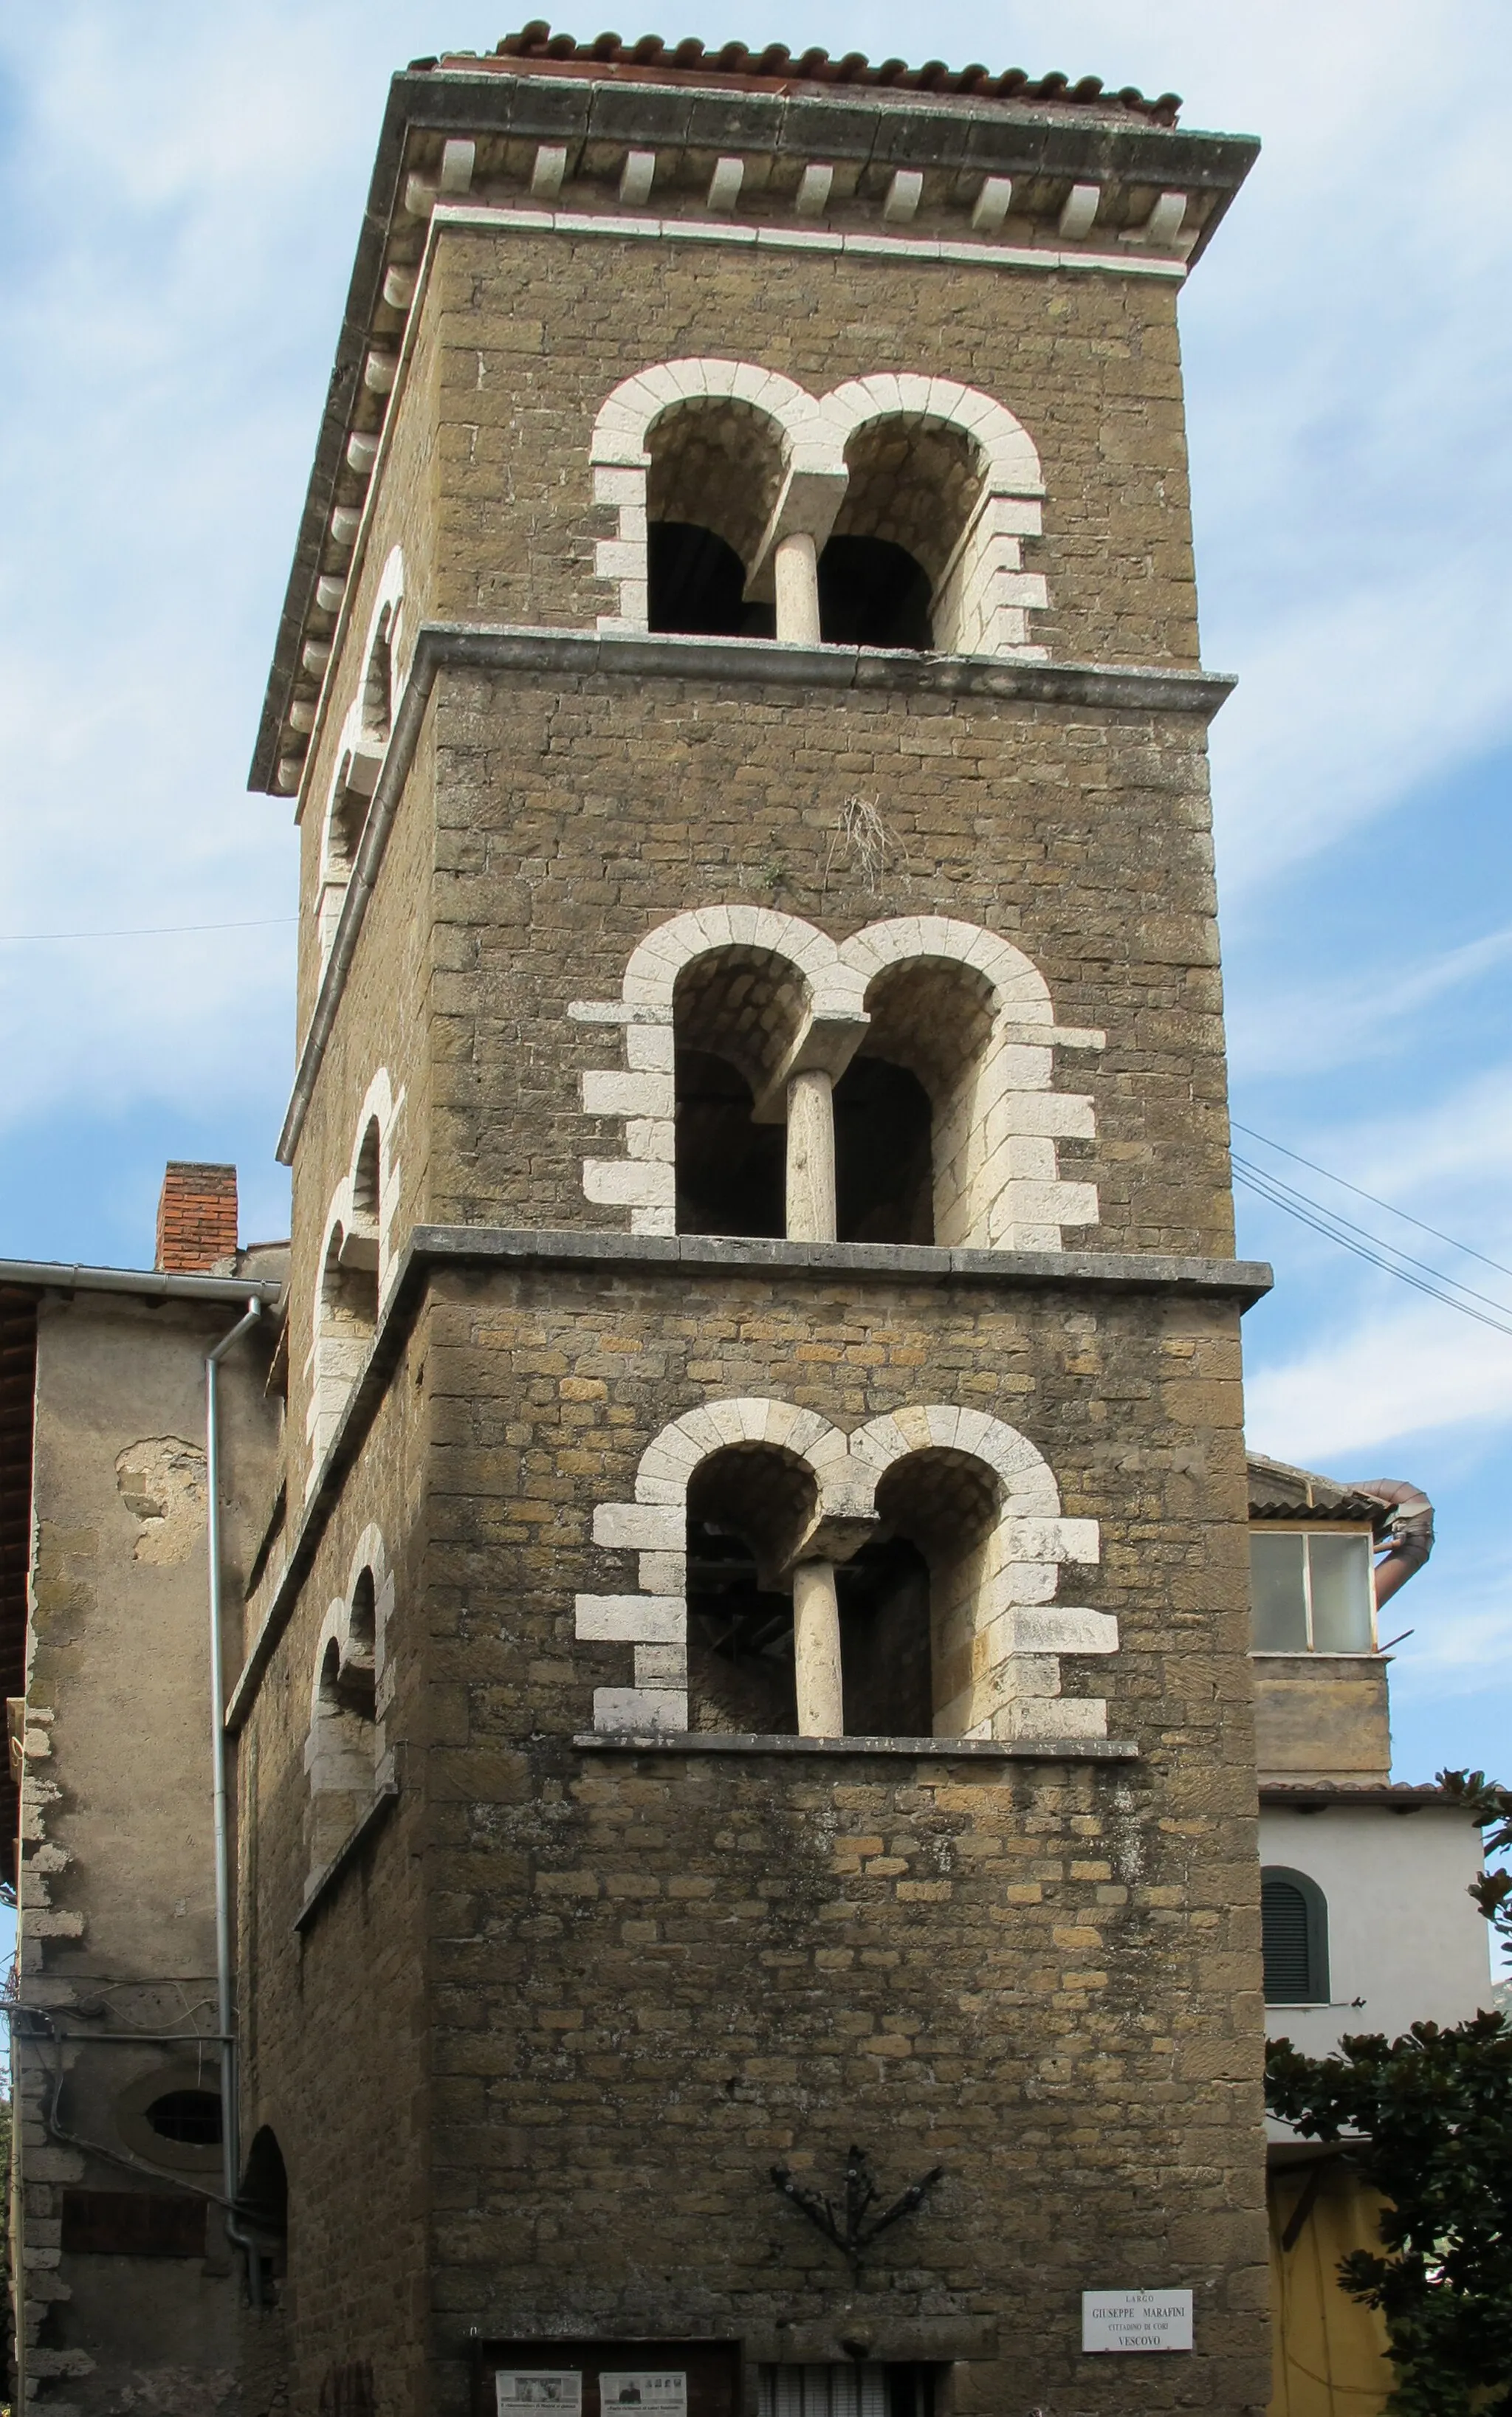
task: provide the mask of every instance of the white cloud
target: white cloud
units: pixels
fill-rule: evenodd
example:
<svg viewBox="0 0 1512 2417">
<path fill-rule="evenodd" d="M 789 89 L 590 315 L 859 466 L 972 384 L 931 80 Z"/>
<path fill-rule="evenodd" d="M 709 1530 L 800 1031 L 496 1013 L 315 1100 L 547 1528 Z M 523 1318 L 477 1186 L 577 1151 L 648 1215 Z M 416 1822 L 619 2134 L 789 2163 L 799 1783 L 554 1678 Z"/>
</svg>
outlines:
<svg viewBox="0 0 1512 2417">
<path fill-rule="evenodd" d="M 1334 980 L 1277 986 L 1272 966 L 1262 989 L 1243 989 L 1230 998 L 1228 1016 L 1230 1072 L 1238 1078 L 1293 1072 L 1304 1065 L 1314 1074 L 1383 1055 L 1400 1045 L 1403 1026 L 1426 1008 L 1473 983 L 1512 957 L 1512 926 L 1504 926 L 1469 942 L 1459 943 L 1409 963 L 1372 966 Z"/>
<path fill-rule="evenodd" d="M 1329 1467 L 1374 1448 L 1474 1423 L 1485 1428 L 1512 1422 L 1512 1339 L 1382 1283 L 1355 1306 L 1352 1323 L 1335 1318 L 1321 1326 L 1301 1351 L 1276 1364 L 1258 1366 L 1248 1376 L 1245 1389 L 1246 1434 L 1252 1449 L 1295 1463 Z"/>
</svg>

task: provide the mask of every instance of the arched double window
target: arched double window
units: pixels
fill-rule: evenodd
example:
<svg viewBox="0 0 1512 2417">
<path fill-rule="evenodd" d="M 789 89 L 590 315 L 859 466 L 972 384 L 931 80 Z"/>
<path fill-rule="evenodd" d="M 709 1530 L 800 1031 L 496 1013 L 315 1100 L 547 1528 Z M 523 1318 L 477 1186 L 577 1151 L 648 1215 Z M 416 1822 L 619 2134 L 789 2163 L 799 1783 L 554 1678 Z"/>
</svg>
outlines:
<svg viewBox="0 0 1512 2417">
<path fill-rule="evenodd" d="M 911 1407 L 873 1419 L 848 1437 L 817 1414 L 775 1399 L 713 1402 L 673 1421 L 642 1453 L 635 1503 L 600 1505 L 593 1526 L 597 1544 L 639 1550 L 642 1593 L 577 1597 L 577 1634 L 588 1641 L 634 1645 L 634 1689 L 600 1688 L 594 1716 L 600 1727 L 665 1727 L 769 1734 L 1008 1738 L 1106 1734 L 1103 1700 L 1062 1693 L 1059 1654 L 1115 1652 L 1119 1634 L 1113 1616 L 1055 1602 L 1060 1562 L 1097 1560 L 1097 1523 L 1061 1517 L 1055 1479 L 1026 1437 L 983 1412 L 944 1405 Z"/>
<path fill-rule="evenodd" d="M 380 1531 L 370 1526 L 359 1543 L 344 1593 L 330 1604 L 317 1639 L 305 1756 L 309 1795 L 309 1867 L 312 1883 L 326 1873 L 373 1803 L 385 1763 L 385 1716 L 388 1707 L 388 1640 L 394 1589 Z"/>
<path fill-rule="evenodd" d="M 311 1443 L 310 1482 L 313 1481 L 374 1342 L 389 1259 L 388 1239 L 399 1183 L 392 1132 L 403 1093 L 395 1101 L 387 1069 L 380 1069 L 371 1084 L 358 1118 L 351 1168 L 329 1203 L 317 1280 L 307 1430 Z"/>
<path fill-rule="evenodd" d="M 588 1159 L 583 1175 L 588 1198 L 630 1206 L 634 1230 L 951 1247 L 1060 1249 L 1064 1226 L 1097 1221 L 1096 1186 L 1061 1176 L 1059 1143 L 1093 1137 L 1092 1100 L 1052 1090 L 1052 1046 L 1101 1047 L 1103 1035 L 1056 1026 L 1046 981 L 1019 949 L 977 926 L 944 917 L 911 917 L 867 926 L 839 944 L 798 917 L 741 906 L 695 910 L 649 934 L 626 967 L 622 1011 L 632 1071 L 584 1075 L 584 1108 L 628 1118 L 626 1162 Z M 587 1020 L 608 1020 L 593 1002 L 570 1010 Z"/>
<path fill-rule="evenodd" d="M 621 383 L 601 409 L 592 442 L 596 502 L 619 506 L 619 536 L 600 543 L 597 570 L 619 585 L 619 610 L 600 626 L 802 643 L 1030 655 L 1028 615 L 1048 602 L 1042 576 L 1023 571 L 1022 541 L 1040 533 L 1041 474 L 1036 449 L 1020 423 L 995 400 L 948 378 L 879 372 L 815 398 L 788 377 L 750 363 L 698 358 L 664 362 Z"/>
<path fill-rule="evenodd" d="M 1287 1867 L 1265 1867 L 1261 1874 L 1261 1908 L 1264 1999 L 1267 2005 L 1297 2006 L 1328 2003 L 1330 1994 L 1327 1907 L 1322 1891 L 1308 1876 Z"/>
</svg>

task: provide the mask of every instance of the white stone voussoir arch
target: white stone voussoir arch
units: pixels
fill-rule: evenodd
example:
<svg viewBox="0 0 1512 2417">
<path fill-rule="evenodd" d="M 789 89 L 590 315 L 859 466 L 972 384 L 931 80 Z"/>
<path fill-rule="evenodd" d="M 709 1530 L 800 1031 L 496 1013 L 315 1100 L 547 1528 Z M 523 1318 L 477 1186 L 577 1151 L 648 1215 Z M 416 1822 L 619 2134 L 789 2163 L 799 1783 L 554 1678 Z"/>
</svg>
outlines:
<svg viewBox="0 0 1512 2417">
<path fill-rule="evenodd" d="M 1044 576 L 1023 570 L 1022 540 L 1042 535 L 1043 474 L 1036 447 L 1022 424 L 1000 402 L 951 379 L 900 372 L 849 380 L 824 397 L 823 408 L 836 433 L 842 456 L 860 429 L 884 419 L 958 429 L 971 442 L 981 475 L 976 503 L 937 585 L 934 607 L 935 646 L 941 652 L 1044 659 L 1046 648 L 1029 644 L 1029 612 L 1046 609 L 1049 598 Z"/>
<path fill-rule="evenodd" d="M 388 1068 L 380 1068 L 371 1080 L 354 1125 L 347 1169 L 329 1195 L 312 1294 L 312 1314 L 306 1369 L 309 1389 L 306 1420 L 308 1444 L 307 1490 L 314 1485 L 322 1461 L 371 1346 L 372 1333 L 345 1324 L 332 1331 L 326 1297 L 328 1274 L 334 1269 L 373 1277 L 374 1322 L 399 1263 L 394 1245 L 402 1179 L 396 1142 L 405 1094 L 403 1088 L 395 1095 Z M 378 1129 L 377 1210 L 374 1215 L 359 1195 L 359 1166 L 369 1128 L 375 1121 Z"/>
<path fill-rule="evenodd" d="M 797 481 L 833 485 L 835 506 L 843 490 L 843 463 L 836 484 L 833 439 L 817 400 L 791 378 L 752 363 L 703 357 L 663 362 L 625 379 L 607 396 L 596 418 L 590 449 L 595 502 L 618 509 L 617 537 L 598 543 L 595 574 L 619 585 L 618 611 L 598 616 L 601 630 L 646 630 L 649 616 L 647 504 L 650 434 L 657 421 L 678 406 L 705 402 L 738 402 L 769 420 L 777 434 L 782 455 L 785 494 Z M 785 501 L 779 497 L 774 522 L 782 516 Z"/>
<path fill-rule="evenodd" d="M 936 1106 L 936 1239 L 944 1247 L 1061 1250 L 1064 1229 L 1098 1221 L 1096 1185 L 1060 1178 L 1057 1140 L 1094 1137 L 1091 1097 L 1052 1090 L 1054 1046 L 1100 1049 L 1103 1034 L 1057 1026 L 1048 987 L 1034 963 L 1010 941 L 965 920 L 928 916 L 897 918 L 866 926 L 840 943 L 801 917 L 750 905 L 717 905 L 683 913 L 648 934 L 628 959 L 619 1001 L 575 1001 L 568 1010 L 574 1021 L 622 1027 L 625 1065 L 582 1074 L 584 1113 L 625 1119 L 624 1155 L 583 1159 L 584 1194 L 595 1204 L 629 1208 L 632 1232 L 670 1235 L 676 1231 L 674 997 L 679 976 L 704 955 L 734 947 L 767 952 L 792 966 L 805 989 L 803 1015 L 789 1056 L 809 1050 L 826 1026 L 835 1042 L 825 1060 L 838 1065 L 864 1036 L 868 989 L 893 968 L 911 964 L 955 966 L 987 983 L 993 1003 L 992 1028 L 985 1047 Z"/>
<path fill-rule="evenodd" d="M 936 588 L 936 645 L 939 651 L 1043 659 L 1046 649 L 1030 643 L 1028 615 L 1049 603 L 1044 577 L 1022 569 L 1022 540 L 1042 535 L 1043 474 L 1037 449 L 1023 424 L 999 401 L 953 379 L 910 372 L 879 372 L 848 381 L 817 398 L 786 375 L 747 362 L 697 357 L 660 363 L 621 382 L 605 400 L 596 419 L 590 449 L 595 502 L 618 509 L 618 534 L 596 548 L 596 574 L 618 586 L 617 610 L 598 617 L 601 630 L 641 631 L 649 624 L 647 499 L 650 432 L 666 412 L 694 400 L 734 400 L 766 416 L 777 431 L 783 450 L 784 484 L 756 555 L 759 565 L 779 537 L 805 530 L 822 546 L 843 500 L 848 476 L 847 448 L 859 430 L 880 419 L 958 428 L 971 443 L 981 471 L 977 500 Z"/>
<path fill-rule="evenodd" d="M 638 1554 L 638 1592 L 576 1596 L 575 1631 L 580 1641 L 630 1643 L 634 1649 L 634 1686 L 595 1690 L 594 1727 L 613 1731 L 686 1730 L 687 1722 L 686 1498 L 689 1481 L 701 1461 L 732 1444 L 765 1444 L 804 1462 L 814 1474 L 820 1509 L 826 1512 L 849 1503 L 847 1436 L 817 1414 L 771 1397 L 734 1397 L 700 1406 L 667 1424 L 647 1446 L 638 1462 L 634 1501 L 597 1505 L 591 1528 L 595 1544 Z"/>
<path fill-rule="evenodd" d="M 938 1560 L 932 1575 L 933 1651 L 937 1677 L 936 1735 L 1014 1740 L 1107 1736 L 1106 1700 L 1061 1695 L 1061 1654 L 1103 1654 L 1118 1650 L 1117 1620 L 1112 1615 L 1055 1603 L 1061 1563 L 1096 1564 L 1101 1551 L 1097 1521 L 1063 1517 L 1054 1475 L 1037 1448 L 1017 1430 L 976 1408 L 932 1404 L 885 1414 L 856 1430 L 849 1438 L 850 1455 L 871 1473 L 874 1488 L 901 1459 L 933 1450 L 970 1459 L 987 1470 L 999 1488 L 997 1519 L 985 1538 L 957 1556 Z"/>
<path fill-rule="evenodd" d="M 909 1406 L 873 1420 L 848 1435 L 817 1413 L 771 1397 L 741 1397 L 709 1403 L 672 1421 L 649 1443 L 638 1464 L 634 1500 L 599 1504 L 592 1519 L 595 1544 L 638 1555 L 638 1591 L 575 1597 L 575 1631 L 580 1641 L 627 1643 L 634 1649 L 634 1684 L 594 1691 L 594 1727 L 613 1733 L 682 1732 L 687 1725 L 686 1503 L 690 1479 L 703 1460 L 732 1444 L 768 1444 L 805 1463 L 816 1478 L 816 1526 L 831 1521 L 854 1528 L 877 1517 L 877 1487 L 899 1459 L 935 1450 L 978 1462 L 993 1481 L 999 1507 L 986 1538 L 936 1572 L 937 1660 L 962 1681 L 936 1711 L 936 1735 L 1008 1739 L 1105 1736 L 1106 1702 L 1061 1695 L 1060 1654 L 1108 1654 L 1119 1646 L 1116 1618 L 1053 1602 L 1062 1563 L 1094 1564 L 1100 1556 L 1097 1522 L 1062 1517 L 1055 1478 L 1035 1446 L 1017 1431 L 982 1411 L 947 1405 Z"/>
</svg>

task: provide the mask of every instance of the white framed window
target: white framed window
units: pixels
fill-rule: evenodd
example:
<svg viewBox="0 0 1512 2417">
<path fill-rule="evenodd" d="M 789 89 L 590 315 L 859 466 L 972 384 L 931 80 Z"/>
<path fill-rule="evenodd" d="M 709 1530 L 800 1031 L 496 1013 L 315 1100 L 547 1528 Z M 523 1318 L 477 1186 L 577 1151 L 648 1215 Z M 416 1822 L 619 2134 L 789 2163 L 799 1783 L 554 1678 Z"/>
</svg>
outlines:
<svg viewBox="0 0 1512 2417">
<path fill-rule="evenodd" d="M 1283 1528 L 1267 1524 L 1251 1529 L 1252 1645 L 1256 1652 L 1363 1654 L 1375 1651 L 1372 1535 L 1368 1528 Z"/>
</svg>

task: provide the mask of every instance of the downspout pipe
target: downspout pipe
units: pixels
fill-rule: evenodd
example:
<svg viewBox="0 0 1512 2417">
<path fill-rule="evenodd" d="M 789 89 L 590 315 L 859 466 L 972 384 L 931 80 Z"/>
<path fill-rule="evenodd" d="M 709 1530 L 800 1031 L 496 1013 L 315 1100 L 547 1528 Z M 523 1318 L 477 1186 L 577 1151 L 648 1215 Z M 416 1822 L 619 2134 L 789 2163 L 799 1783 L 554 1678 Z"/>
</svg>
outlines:
<svg viewBox="0 0 1512 2417">
<path fill-rule="evenodd" d="M 221 1362 L 262 1317 L 262 1300 L 253 1296 L 240 1320 L 206 1355 L 206 1424 L 212 1780 L 218 2028 L 220 2042 L 223 2185 L 226 2236 L 247 2257 L 249 2296 L 253 2306 L 262 2304 L 258 2243 L 237 2225 L 236 2212 L 240 2168 L 238 2080 L 234 2019 L 231 1890 L 223 1653 L 218 1375 Z"/>
<path fill-rule="evenodd" d="M 1383 1537 L 1390 1549 L 1374 1569 L 1375 1602 L 1378 1611 L 1428 1560 L 1434 1542 L 1434 1506 L 1416 1485 L 1395 1480 L 1373 1480 L 1355 1483 L 1350 1490 L 1381 1502 L 1391 1511 Z"/>
</svg>

